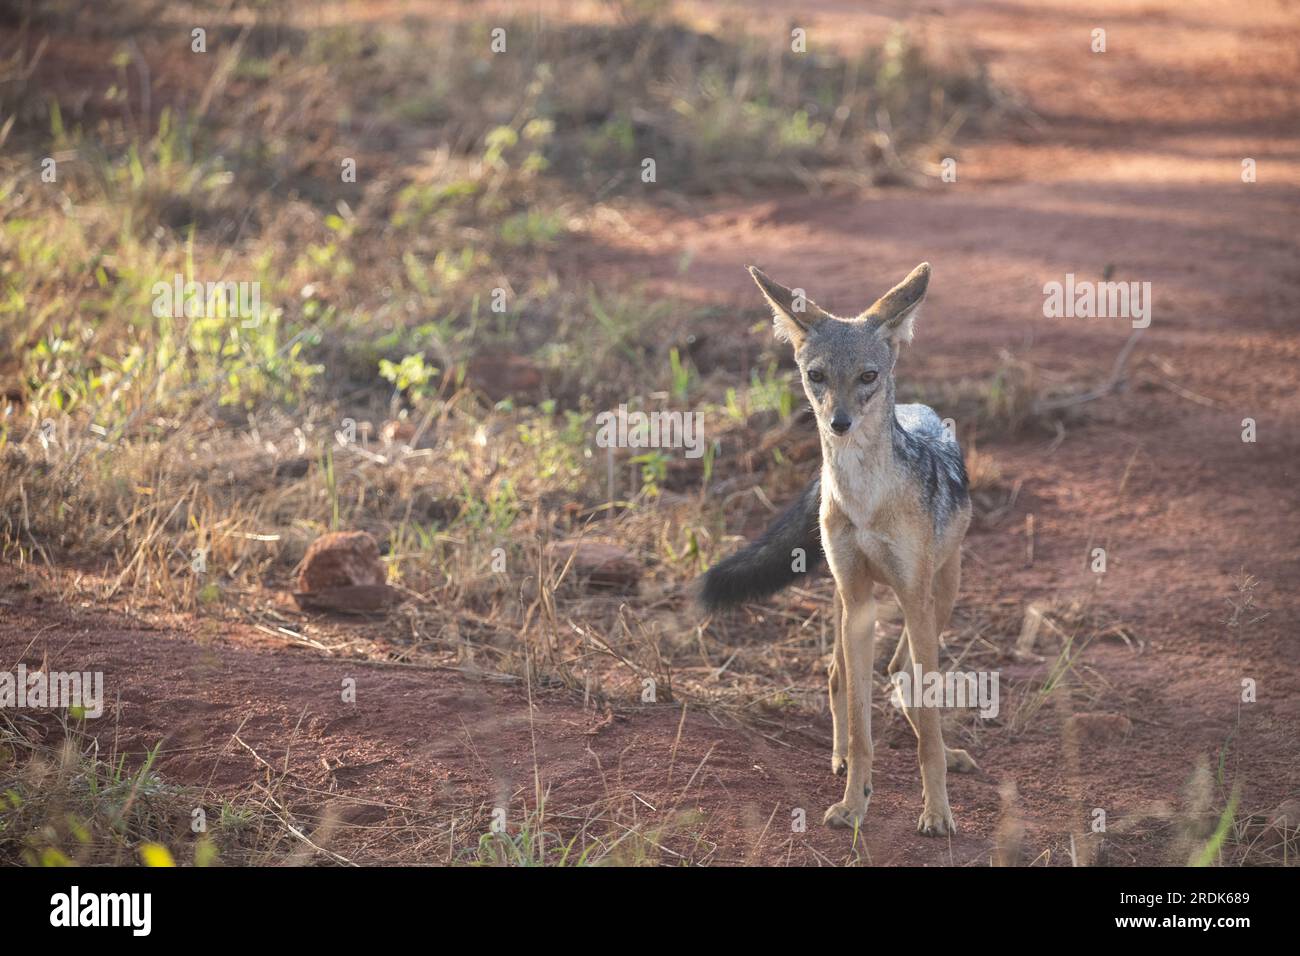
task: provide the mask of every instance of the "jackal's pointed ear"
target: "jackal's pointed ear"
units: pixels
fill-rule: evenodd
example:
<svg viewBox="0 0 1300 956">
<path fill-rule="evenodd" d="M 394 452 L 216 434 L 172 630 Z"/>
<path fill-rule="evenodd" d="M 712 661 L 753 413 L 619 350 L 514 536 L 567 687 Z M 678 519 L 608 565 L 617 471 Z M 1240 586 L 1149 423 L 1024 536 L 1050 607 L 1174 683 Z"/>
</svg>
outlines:
<svg viewBox="0 0 1300 956">
<path fill-rule="evenodd" d="M 894 345 L 910 342 L 913 335 L 914 323 L 925 297 L 932 269 L 927 261 L 913 269 L 906 278 L 878 300 L 859 317 L 879 330 L 881 336 Z"/>
<path fill-rule="evenodd" d="M 774 318 L 774 330 L 777 338 L 790 343 L 798 350 L 814 326 L 829 316 L 807 297 L 801 289 L 789 289 L 775 282 L 756 267 L 750 266 L 748 270 L 772 309 Z"/>
</svg>

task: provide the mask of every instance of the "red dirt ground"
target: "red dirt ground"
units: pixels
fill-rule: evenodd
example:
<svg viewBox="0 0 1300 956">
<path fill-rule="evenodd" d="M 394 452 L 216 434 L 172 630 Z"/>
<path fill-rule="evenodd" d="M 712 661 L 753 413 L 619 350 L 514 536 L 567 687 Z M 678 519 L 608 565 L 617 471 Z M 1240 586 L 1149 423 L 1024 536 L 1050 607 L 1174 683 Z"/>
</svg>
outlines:
<svg viewBox="0 0 1300 956">
<path fill-rule="evenodd" d="M 859 308 L 922 259 L 936 268 L 928 306 L 898 376 L 930 381 L 989 373 L 1003 348 L 1070 379 L 1103 381 L 1130 330 L 1124 320 L 1042 318 L 1042 284 L 1066 275 L 1152 282 L 1155 317 L 1129 362 L 1144 375 L 1053 446 L 1045 436 L 980 444 L 1022 488 L 1009 521 L 971 534 L 960 609 L 1097 592 L 1092 605 L 1146 642 L 1140 653 L 1115 640 L 1091 644 L 1080 662 L 1098 679 L 1100 707 L 1134 721 L 1127 738 L 1067 748 L 1055 710 L 1021 735 L 993 734 L 971 748 L 983 770 L 949 779 L 958 836 L 936 842 L 913 833 L 921 802 L 914 744 L 891 722 L 878 732 L 875 784 L 862 857 L 874 864 L 986 864 L 992 856 L 1003 782 L 1016 783 L 1028 857 L 1068 863 L 1069 836 L 1096 806 L 1128 827 L 1110 843 L 1109 864 L 1175 862 L 1168 807 L 1178 807 L 1198 757 L 1216 765 L 1222 747 L 1246 812 L 1263 812 L 1300 792 L 1300 698 L 1297 498 L 1300 226 L 1300 20 L 1294 5 L 1182 3 L 992 3 L 864 4 L 823 0 L 801 24 L 843 40 L 880 33 L 894 17 L 977 52 L 1038 118 L 959 149 L 959 182 L 922 191 L 893 189 L 859 200 L 800 196 L 707 204 L 691 214 L 635 210 L 579 253 L 573 266 L 594 277 L 635 275 L 687 299 L 752 305 L 744 263 L 753 262 L 837 312 Z M 553 810 L 605 803 L 624 821 L 662 823 L 696 810 L 707 862 L 844 862 L 851 839 L 818 823 L 842 788 L 829 771 L 829 730 L 824 721 L 771 738 L 667 705 L 622 710 L 607 726 L 565 690 L 526 691 L 447 670 L 322 659 L 309 651 L 272 649 L 253 631 L 210 634 L 193 621 L 162 629 L 94 608 L 61 606 L 6 568 L 0 577 L 0 662 L 101 669 L 121 701 L 100 738 L 137 753 L 163 740 L 162 773 L 179 782 L 233 789 L 270 773 L 248 749 L 295 781 L 303 813 L 344 797 L 346 822 L 371 825 L 335 847 L 355 860 L 432 861 L 402 822 L 433 832 L 451 807 L 490 807 L 504 794 L 533 794 L 535 765 Z M 1253 574 L 1262 621 L 1234 629 L 1226 624 L 1241 573 Z M 1108 549 L 1108 570 L 1099 585 L 1085 563 L 1094 545 Z M 339 702 L 342 678 L 358 679 L 358 706 Z M 1259 702 L 1239 704 L 1241 678 L 1258 681 Z M 1088 51 L 1093 27 L 1108 29 L 1108 53 Z M 1258 160 L 1258 183 L 1240 182 L 1241 158 Z M 1034 514 L 1034 561 L 1026 562 L 1025 515 Z M 807 833 L 790 833 L 791 809 L 807 811 Z M 1258 442 L 1241 442 L 1244 417 L 1258 422 Z M 766 4 L 772 25 L 785 26 L 783 4 Z M 1004 709 L 1017 706 L 1020 689 L 1004 687 Z M 1037 672 L 1009 664 L 1004 682 Z M 740 8 L 709 5 L 724 20 Z"/>
</svg>

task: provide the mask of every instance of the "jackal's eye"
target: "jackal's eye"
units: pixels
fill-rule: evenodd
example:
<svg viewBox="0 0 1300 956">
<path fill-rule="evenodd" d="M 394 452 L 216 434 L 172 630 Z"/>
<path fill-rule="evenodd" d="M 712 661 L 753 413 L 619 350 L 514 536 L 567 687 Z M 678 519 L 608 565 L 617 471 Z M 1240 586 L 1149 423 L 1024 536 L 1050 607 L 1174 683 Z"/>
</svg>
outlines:
<svg viewBox="0 0 1300 956">
<path fill-rule="evenodd" d="M 809 381 L 818 384 L 825 382 L 825 375 L 823 371 L 819 369 L 809 369 L 806 373 Z"/>
<path fill-rule="evenodd" d="M 878 376 L 878 372 L 869 370 L 864 372 L 860 376 L 860 381 L 864 384 L 871 384 L 875 382 Z"/>
</svg>

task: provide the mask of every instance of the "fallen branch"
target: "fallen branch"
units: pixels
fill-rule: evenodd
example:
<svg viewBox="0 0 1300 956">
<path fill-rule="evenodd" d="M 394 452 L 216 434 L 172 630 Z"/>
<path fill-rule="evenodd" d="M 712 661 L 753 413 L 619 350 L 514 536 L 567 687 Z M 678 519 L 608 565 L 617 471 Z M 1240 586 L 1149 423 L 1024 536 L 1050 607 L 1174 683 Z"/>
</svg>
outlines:
<svg viewBox="0 0 1300 956">
<path fill-rule="evenodd" d="M 1134 330 L 1118 354 L 1109 377 L 1105 383 L 1085 393 L 1041 401 L 1034 404 L 1033 413 L 1040 414 L 1050 412 L 1096 400 L 1111 394 L 1119 388 L 1124 378 L 1124 368 L 1132 350 L 1145 331 L 1145 327 Z"/>
</svg>

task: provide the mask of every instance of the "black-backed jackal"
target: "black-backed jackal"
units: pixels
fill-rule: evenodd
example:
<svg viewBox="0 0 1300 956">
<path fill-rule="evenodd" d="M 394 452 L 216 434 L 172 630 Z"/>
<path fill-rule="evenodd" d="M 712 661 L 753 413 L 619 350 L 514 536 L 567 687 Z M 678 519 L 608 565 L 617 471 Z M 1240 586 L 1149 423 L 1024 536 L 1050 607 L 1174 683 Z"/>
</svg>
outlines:
<svg viewBox="0 0 1300 956">
<path fill-rule="evenodd" d="M 776 335 L 791 344 L 819 428 L 823 459 L 821 473 L 756 542 L 715 566 L 704 575 L 700 595 L 706 606 L 719 607 L 767 595 L 796 580 L 794 549 L 803 549 L 808 570 L 825 554 L 835 581 L 836 640 L 828 677 L 833 726 L 832 771 L 846 776 L 844 798 L 826 811 L 824 823 L 853 828 L 865 818 L 871 789 L 873 750 L 870 719 L 876 613 L 872 585 L 879 581 L 894 590 L 904 614 L 905 630 L 888 668 L 895 674 L 909 651 L 912 669 L 931 675 L 939 670 L 939 636 L 948 622 L 959 587 L 962 543 L 971 514 L 963 452 L 932 409 L 920 404 L 895 405 L 894 367 L 902 344 L 910 341 L 932 270 L 925 262 L 855 319 L 836 318 L 752 267 L 750 271 L 773 310 Z M 946 771 L 976 769 L 969 753 L 944 746 L 938 708 L 915 706 L 904 709 L 918 739 L 924 803 L 917 830 L 930 836 L 955 831 L 946 788 Z"/>
</svg>

